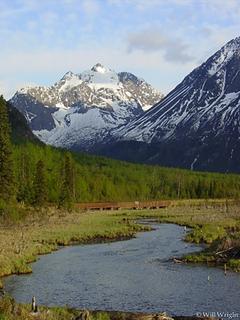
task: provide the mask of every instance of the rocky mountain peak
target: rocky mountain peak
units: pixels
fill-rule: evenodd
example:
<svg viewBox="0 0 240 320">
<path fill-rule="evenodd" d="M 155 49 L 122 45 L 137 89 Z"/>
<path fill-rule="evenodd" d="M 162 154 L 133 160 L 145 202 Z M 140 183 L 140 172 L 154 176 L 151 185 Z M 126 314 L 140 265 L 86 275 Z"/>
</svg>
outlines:
<svg viewBox="0 0 240 320">
<path fill-rule="evenodd" d="M 213 76 L 215 74 L 229 63 L 233 58 L 237 58 L 237 60 L 240 56 L 240 37 L 237 38 L 232 40 L 231 40 L 212 56 L 207 60 L 205 64 L 209 66 L 208 71 L 209 76 Z"/>
<path fill-rule="evenodd" d="M 88 149 L 92 146 L 104 140 L 112 129 L 127 124 L 131 119 L 135 118 L 161 99 L 162 95 L 153 88 L 145 81 L 133 75 L 131 76 L 134 81 L 124 81 L 120 74 L 113 71 L 99 63 L 98 63 L 89 70 L 76 74 L 70 71 L 65 74 L 63 78 L 50 87 L 34 87 L 30 89 L 27 88 L 20 93 L 17 92 L 11 100 L 12 104 L 20 111 L 24 114 L 32 130 L 42 141 L 55 146 L 74 149 Z"/>
<path fill-rule="evenodd" d="M 61 80 L 66 80 L 71 78 L 76 75 L 71 71 L 69 71 L 65 73 Z"/>
<path fill-rule="evenodd" d="M 233 50 L 235 50 L 239 51 L 240 49 L 240 36 L 238 37 L 237 37 L 234 39 L 233 39 L 226 43 L 227 44 L 223 47 L 230 48 Z"/>
<path fill-rule="evenodd" d="M 110 69 L 104 66 L 100 63 L 98 63 L 92 67 L 91 70 L 92 71 L 101 73 L 105 73 L 110 71 Z"/>
<path fill-rule="evenodd" d="M 142 81 L 140 80 L 145 81 L 137 77 L 133 74 L 129 72 L 120 72 L 118 75 L 121 82 L 125 83 L 129 81 L 130 81 L 136 84 L 140 82 Z"/>
<path fill-rule="evenodd" d="M 240 152 L 240 47 L 240 37 L 230 41 L 208 59 L 201 65 L 195 69 L 163 99 L 152 108 L 132 121 L 128 125 L 114 133 L 120 139 L 136 141 L 150 145 L 158 145 L 156 153 L 151 152 L 150 163 L 161 163 L 167 165 L 182 166 L 193 169 L 222 170 L 236 170 Z M 171 155 L 175 152 L 180 155 L 178 159 Z"/>
</svg>

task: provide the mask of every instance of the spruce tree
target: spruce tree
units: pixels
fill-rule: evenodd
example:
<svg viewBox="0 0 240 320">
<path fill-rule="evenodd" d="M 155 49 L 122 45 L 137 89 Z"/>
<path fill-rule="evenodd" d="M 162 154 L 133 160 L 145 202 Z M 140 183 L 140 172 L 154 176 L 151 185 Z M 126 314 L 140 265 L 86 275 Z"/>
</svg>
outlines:
<svg viewBox="0 0 240 320">
<path fill-rule="evenodd" d="M 39 160 L 36 165 L 36 169 L 34 183 L 33 187 L 34 191 L 34 197 L 33 204 L 37 206 L 43 206 L 46 204 L 48 196 L 47 191 L 47 182 L 45 168 L 44 162 L 41 160 Z"/>
<path fill-rule="evenodd" d="M 69 210 L 71 209 L 75 200 L 75 171 L 73 159 L 69 153 L 66 153 L 64 157 L 63 165 L 62 170 L 62 177 L 63 179 L 60 193 L 59 204 L 60 207 L 63 207 Z"/>
<path fill-rule="evenodd" d="M 19 180 L 17 196 L 17 200 L 21 202 L 25 202 L 30 203 L 32 199 L 32 182 L 30 168 L 30 159 L 29 154 L 25 151 L 27 150 L 22 150 L 20 153 L 18 161 L 18 180 Z"/>
<path fill-rule="evenodd" d="M 12 154 L 12 149 L 10 135 L 10 127 L 9 123 L 7 110 L 6 103 L 3 97 L 0 95 L 0 199 L 7 201 L 7 202 L 13 198 L 15 192 L 14 183 L 13 165 Z"/>
</svg>

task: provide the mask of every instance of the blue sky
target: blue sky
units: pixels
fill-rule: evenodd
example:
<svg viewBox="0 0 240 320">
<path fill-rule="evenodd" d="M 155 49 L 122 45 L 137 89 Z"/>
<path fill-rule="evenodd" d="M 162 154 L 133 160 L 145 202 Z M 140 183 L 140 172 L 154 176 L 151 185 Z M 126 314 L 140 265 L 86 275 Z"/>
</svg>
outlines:
<svg viewBox="0 0 240 320">
<path fill-rule="evenodd" d="M 89 69 L 95 64 L 99 62 L 117 71 L 129 71 L 143 78 L 166 94 L 184 78 L 187 74 L 228 41 L 240 35 L 240 0 L 69 0 L 0 0 L 0 37 L 1 41 L 0 62 L 0 91 L 9 99 L 17 89 L 29 84 L 50 85 L 60 79 L 66 72 L 70 70 L 76 73 Z"/>
</svg>

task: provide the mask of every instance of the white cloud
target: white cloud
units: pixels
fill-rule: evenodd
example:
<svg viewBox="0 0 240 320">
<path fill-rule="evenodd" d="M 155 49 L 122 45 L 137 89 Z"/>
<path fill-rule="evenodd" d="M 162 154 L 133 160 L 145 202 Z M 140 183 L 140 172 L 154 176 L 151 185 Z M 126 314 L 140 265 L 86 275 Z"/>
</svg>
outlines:
<svg viewBox="0 0 240 320">
<path fill-rule="evenodd" d="M 0 35 L 2 43 L 0 58 L 1 83 L 0 88 L 8 97 L 20 86 L 33 81 L 42 84 L 49 85 L 70 69 L 74 72 L 79 72 L 90 67 L 99 61 L 118 71 L 130 71 L 144 78 L 166 92 L 175 85 L 196 66 L 196 61 L 203 61 L 216 51 L 226 42 L 239 35 L 240 31 L 240 11 L 239 0 L 131 0 L 27 0 L 19 0 L 15 2 L 0 0 Z"/>
<path fill-rule="evenodd" d="M 15 93 L 16 89 L 27 85 L 33 81 L 39 85 L 51 85 L 62 77 L 69 70 L 78 73 L 91 68 L 95 63 L 100 62 L 117 71 L 128 71 L 132 72 L 138 76 L 144 78 L 165 93 L 179 82 L 185 76 L 186 72 L 190 72 L 196 65 L 193 63 L 189 63 L 188 66 L 182 64 L 176 65 L 165 61 L 158 52 L 151 52 L 147 54 L 142 51 L 135 51 L 125 55 L 123 51 L 107 47 L 94 47 L 79 48 L 74 50 L 40 50 L 33 52 L 23 51 L 18 53 L 18 58 L 17 60 L 14 53 L 4 55 L 0 61 L 0 68 L 3 81 L 1 88 L 7 98 L 9 98 Z M 21 75 L 21 79 L 14 80 L 16 75 Z"/>
<path fill-rule="evenodd" d="M 155 28 L 149 28 L 149 29 L 134 33 L 129 34 L 128 39 L 128 49 L 130 52 L 136 50 L 142 50 L 146 52 L 159 51 L 163 53 L 164 58 L 168 61 L 179 63 L 187 63 L 195 59 L 188 53 L 189 49 L 188 47 L 181 39 L 177 38 L 174 39 L 169 36 L 171 35 L 163 35 L 160 30 L 158 30 Z"/>
</svg>

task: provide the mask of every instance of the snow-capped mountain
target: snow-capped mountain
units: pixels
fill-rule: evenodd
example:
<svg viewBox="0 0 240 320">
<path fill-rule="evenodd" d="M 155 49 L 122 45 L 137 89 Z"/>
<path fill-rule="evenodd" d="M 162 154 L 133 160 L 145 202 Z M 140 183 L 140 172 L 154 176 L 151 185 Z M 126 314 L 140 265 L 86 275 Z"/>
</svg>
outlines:
<svg viewBox="0 0 240 320">
<path fill-rule="evenodd" d="M 33 132 L 44 142 L 55 146 L 73 149 L 83 149 L 88 150 L 93 146 L 103 141 L 109 134 L 111 130 L 120 126 L 125 125 L 131 120 L 138 116 L 157 102 L 164 96 L 161 93 L 154 89 L 146 82 L 130 73 L 125 72 L 117 73 L 98 63 L 89 70 L 79 74 L 75 74 L 71 72 L 66 73 L 61 80 L 50 87 L 29 87 L 18 90 L 10 101 L 16 108 L 24 114 Z"/>
<path fill-rule="evenodd" d="M 149 110 L 132 121 L 126 126 L 116 130 L 114 134 L 118 140 L 136 141 L 140 142 L 139 148 L 145 148 L 144 161 L 154 163 L 192 168 L 227 171 L 240 171 L 240 37 L 229 42 L 199 67 L 194 70 L 173 90 L 162 100 Z"/>
</svg>

